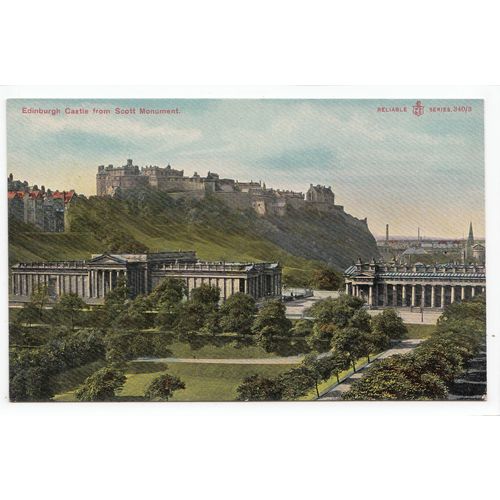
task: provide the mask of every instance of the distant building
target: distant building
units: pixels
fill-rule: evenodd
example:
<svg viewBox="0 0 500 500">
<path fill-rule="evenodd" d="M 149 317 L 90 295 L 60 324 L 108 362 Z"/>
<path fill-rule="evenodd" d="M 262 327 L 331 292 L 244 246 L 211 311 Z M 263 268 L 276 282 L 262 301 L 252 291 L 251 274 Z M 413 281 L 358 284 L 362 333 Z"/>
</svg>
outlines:
<svg viewBox="0 0 500 500">
<path fill-rule="evenodd" d="M 261 263 L 207 262 L 198 260 L 194 252 L 166 252 L 142 254 L 94 254 L 91 259 L 82 261 L 19 263 L 11 267 L 11 301 L 26 301 L 40 285 L 47 285 L 51 297 L 55 299 L 62 294 L 75 293 L 88 303 L 101 304 L 106 294 L 115 287 L 120 278 L 125 278 L 132 297 L 142 294 L 148 294 L 163 280 L 169 277 L 184 279 L 189 292 L 203 283 L 219 287 L 222 302 L 235 293 L 240 292 L 248 294 L 257 300 L 281 297 L 282 283 L 282 269 L 279 263 L 273 262 Z"/>
<path fill-rule="evenodd" d="M 62 192 L 47 190 L 42 185 L 39 189 L 37 185 L 29 187 L 27 181 L 14 180 L 11 173 L 8 178 L 8 213 L 10 217 L 33 225 L 43 232 L 62 232 L 67 229 L 69 224 L 67 218 L 68 210 L 71 204 L 75 202 L 77 196 L 74 190 Z"/>
<path fill-rule="evenodd" d="M 479 264 L 482 265 L 486 264 L 485 263 L 485 248 L 486 247 L 481 244 L 475 244 L 472 248 L 472 252 L 473 260 Z"/>
<path fill-rule="evenodd" d="M 451 303 L 471 298 L 478 294 L 486 292 L 486 281 L 485 266 L 477 264 L 444 264 L 426 265 L 419 263 L 411 265 L 398 264 L 394 262 L 375 262 L 363 263 L 359 261 L 347 269 L 344 274 L 346 291 L 347 294 L 365 299 L 369 306 L 374 308 L 395 307 L 410 307 L 443 308 Z"/>
<path fill-rule="evenodd" d="M 210 195 L 222 201 L 232 208 L 241 210 L 252 209 L 261 216 L 270 215 L 283 216 L 290 210 L 303 210 L 310 208 L 323 212 L 344 213 L 343 206 L 335 205 L 335 196 L 330 186 L 312 185 L 306 193 L 267 188 L 265 183 L 260 181 L 240 182 L 236 180 L 227 178 L 221 178 L 217 173 L 209 172 L 203 177 L 196 172 L 190 177 L 185 175 L 183 170 L 175 170 L 169 165 L 162 167 L 152 165 L 141 167 L 134 165 L 132 159 L 128 159 L 126 164 L 120 167 L 99 165 L 96 177 L 96 190 L 97 196 L 117 196 L 131 189 L 150 188 L 165 192 L 175 198 L 183 198 L 187 197 L 200 199 Z M 366 219 L 361 220 L 357 219 L 361 224 L 366 224 Z"/>
<path fill-rule="evenodd" d="M 386 261 L 396 260 L 401 263 L 410 264 L 419 260 L 419 255 L 429 255 L 440 261 L 459 261 L 463 263 L 477 263 L 484 264 L 484 254 L 485 252 L 484 243 L 474 252 L 475 245 L 480 243 L 475 241 L 472 223 L 470 223 L 468 236 L 467 240 L 461 239 L 453 239 L 445 240 L 441 239 L 421 238 L 419 233 L 416 239 L 389 239 L 388 228 L 386 224 L 386 235 L 385 239 L 377 239 L 377 246 L 382 257 Z"/>
</svg>

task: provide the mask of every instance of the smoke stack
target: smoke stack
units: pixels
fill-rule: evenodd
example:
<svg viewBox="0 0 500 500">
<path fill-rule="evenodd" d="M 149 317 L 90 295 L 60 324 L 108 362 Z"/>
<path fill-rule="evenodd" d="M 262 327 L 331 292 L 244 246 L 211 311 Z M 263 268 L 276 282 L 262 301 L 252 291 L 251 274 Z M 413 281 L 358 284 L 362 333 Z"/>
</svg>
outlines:
<svg viewBox="0 0 500 500">
<path fill-rule="evenodd" d="M 389 239 L 389 224 L 386 224 L 386 243 L 388 243 Z"/>
</svg>

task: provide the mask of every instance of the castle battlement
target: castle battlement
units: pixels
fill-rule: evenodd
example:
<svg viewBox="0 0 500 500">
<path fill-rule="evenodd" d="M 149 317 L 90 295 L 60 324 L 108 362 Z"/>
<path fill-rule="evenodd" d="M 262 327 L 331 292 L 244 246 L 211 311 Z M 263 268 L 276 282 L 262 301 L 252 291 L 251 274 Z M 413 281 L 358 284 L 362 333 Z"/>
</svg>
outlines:
<svg viewBox="0 0 500 500">
<path fill-rule="evenodd" d="M 165 168 L 155 165 L 147 165 L 140 168 L 133 164 L 133 159 L 128 159 L 126 164 L 121 167 L 99 165 L 96 177 L 97 191 L 97 196 L 114 196 L 123 191 L 147 187 L 168 193 L 177 198 L 192 196 L 202 198 L 210 193 L 231 207 L 239 210 L 252 209 L 260 215 L 285 215 L 288 209 L 304 210 L 308 207 L 324 212 L 334 211 L 343 213 L 343 207 L 335 205 L 335 196 L 330 186 L 315 185 L 311 184 L 306 193 L 282 189 L 267 188 L 265 182 L 252 180 L 245 182 L 227 178 L 221 179 L 217 173 L 208 171 L 206 176 L 201 176 L 195 171 L 191 177 L 185 175 L 184 170 L 173 169 L 169 163 Z"/>
</svg>

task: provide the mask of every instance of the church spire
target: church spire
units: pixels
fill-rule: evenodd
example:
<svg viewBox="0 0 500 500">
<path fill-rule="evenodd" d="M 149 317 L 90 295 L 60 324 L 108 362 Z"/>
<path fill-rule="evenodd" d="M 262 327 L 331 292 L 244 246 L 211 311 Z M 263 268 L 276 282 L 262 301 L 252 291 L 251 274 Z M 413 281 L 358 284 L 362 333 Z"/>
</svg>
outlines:
<svg viewBox="0 0 500 500">
<path fill-rule="evenodd" d="M 467 244 L 472 246 L 474 243 L 474 238 L 473 231 L 472 222 L 470 222 L 469 232 Z"/>
</svg>

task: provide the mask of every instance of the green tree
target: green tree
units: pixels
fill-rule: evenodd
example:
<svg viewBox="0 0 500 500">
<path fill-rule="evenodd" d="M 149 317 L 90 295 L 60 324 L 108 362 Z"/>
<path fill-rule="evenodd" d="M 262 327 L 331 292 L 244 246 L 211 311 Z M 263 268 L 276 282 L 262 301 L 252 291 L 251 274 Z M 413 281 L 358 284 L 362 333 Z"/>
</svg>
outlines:
<svg viewBox="0 0 500 500">
<path fill-rule="evenodd" d="M 185 389 L 185 383 L 179 378 L 173 375 L 167 374 L 162 374 L 152 380 L 148 386 L 144 394 L 145 398 L 154 401 L 168 401 L 172 396 L 175 391 Z"/>
<path fill-rule="evenodd" d="M 22 323 L 26 324 L 30 326 L 40 320 L 40 312 L 36 305 L 30 302 L 24 304 L 22 309 L 19 312 L 16 319 L 18 323 Z"/>
<path fill-rule="evenodd" d="M 371 330 L 373 331 L 364 332 L 364 354 L 370 363 L 370 353 L 376 353 L 388 349 L 390 346 L 390 338 L 384 333 L 378 330 Z"/>
<path fill-rule="evenodd" d="M 258 335 L 260 338 L 271 339 L 277 336 L 285 336 L 289 334 L 291 326 L 291 322 L 286 317 L 286 308 L 284 304 L 277 300 L 272 300 L 265 303 L 258 312 L 256 317 L 252 326 L 252 332 Z"/>
<path fill-rule="evenodd" d="M 251 333 L 251 329 L 257 309 L 254 298 L 249 295 L 242 293 L 237 293 L 230 296 L 222 306 L 220 309 L 220 324 L 223 332 L 234 332 L 240 334 L 247 334 Z"/>
<path fill-rule="evenodd" d="M 52 309 L 52 317 L 54 322 L 58 324 L 62 324 L 70 326 L 73 331 L 81 315 L 81 311 L 86 308 L 85 302 L 75 293 L 70 293 L 62 295 Z"/>
<path fill-rule="evenodd" d="M 50 400 L 54 395 L 54 390 L 50 382 L 50 373 L 47 366 L 42 365 L 38 366 L 25 366 L 23 369 L 15 371 L 9 381 L 9 396 L 11 401 L 37 402 Z"/>
<path fill-rule="evenodd" d="M 338 290 L 342 287 L 344 282 L 342 274 L 338 272 L 331 268 L 323 268 L 315 271 L 309 285 L 313 288 L 321 290 Z"/>
<path fill-rule="evenodd" d="M 155 320 L 155 324 L 160 327 L 168 330 L 174 327 L 179 320 L 180 314 L 184 309 L 181 302 L 177 303 L 173 303 L 163 302 L 159 307 L 156 316 Z"/>
<path fill-rule="evenodd" d="M 447 306 L 446 307 L 438 321 L 438 326 L 452 319 L 456 321 L 459 320 L 468 320 L 475 319 L 481 321 L 485 321 L 486 315 L 486 303 L 484 293 L 471 300 L 459 302 L 455 302 Z"/>
<path fill-rule="evenodd" d="M 206 333 L 210 333 L 214 335 L 220 332 L 220 323 L 219 308 L 220 292 L 220 288 L 204 283 L 191 291 L 191 297 L 188 302 L 190 310 L 199 310 L 199 319 L 194 323 L 199 323 L 197 330 Z M 180 325 L 193 322 L 193 320 L 183 318 L 179 318 Z"/>
<path fill-rule="evenodd" d="M 122 370 L 112 367 L 105 367 L 90 375 L 75 393 L 75 395 L 79 401 L 111 401 L 115 399 L 116 391 L 122 388 L 126 380 L 126 378 Z"/>
<path fill-rule="evenodd" d="M 283 397 L 284 386 L 280 379 L 267 378 L 256 374 L 245 378 L 243 382 L 237 389 L 237 401 L 277 401 L 282 399 Z"/>
<path fill-rule="evenodd" d="M 216 306 L 215 308 L 206 310 L 202 326 L 200 331 L 203 333 L 206 333 L 214 335 L 221 332 L 220 317 L 220 311 Z"/>
<path fill-rule="evenodd" d="M 413 354 L 391 357 L 378 362 L 365 377 L 354 382 L 349 391 L 343 394 L 342 398 L 348 400 L 412 400 L 445 399 L 447 394 L 446 384 L 435 374 L 422 371 L 422 367 Z"/>
<path fill-rule="evenodd" d="M 187 298 L 187 287 L 185 281 L 178 278 L 166 278 L 159 283 L 151 293 L 149 296 L 152 306 L 156 308 L 173 307 L 181 302 L 185 298 Z"/>
<path fill-rule="evenodd" d="M 202 283 L 199 287 L 195 288 L 191 291 L 191 297 L 190 297 L 193 302 L 199 303 L 209 307 L 217 307 L 218 303 L 220 299 L 220 288 L 204 283 Z"/>
<path fill-rule="evenodd" d="M 362 309 L 357 309 L 349 320 L 349 325 L 360 330 L 364 332 L 372 332 L 372 318 L 366 310 Z"/>
<path fill-rule="evenodd" d="M 207 309 L 205 305 L 199 302 L 195 302 L 190 299 L 179 306 L 177 319 L 174 325 L 174 331 L 180 336 L 196 334 L 202 330 L 204 326 L 207 313 Z"/>
<path fill-rule="evenodd" d="M 329 297 L 323 300 L 317 302 L 310 308 L 309 312 L 316 322 L 320 324 L 333 324 L 337 327 L 342 328 L 346 327 L 358 309 L 359 310 L 364 305 L 364 301 L 360 298 L 343 294 L 336 298 Z"/>
<path fill-rule="evenodd" d="M 309 368 L 302 364 L 295 368 L 293 368 L 280 376 L 280 380 L 284 387 L 283 394 L 283 399 L 290 400 L 294 400 L 308 393 L 311 388 L 314 387 L 315 379 L 315 375 Z"/>
<path fill-rule="evenodd" d="M 451 383 L 464 369 L 464 362 L 463 351 L 451 341 L 440 339 L 439 341 L 427 343 L 413 353 L 420 372 L 425 372 L 434 374 L 447 383 Z"/>
<path fill-rule="evenodd" d="M 390 309 L 385 309 L 379 314 L 372 318 L 372 326 L 374 331 L 387 336 L 391 339 L 403 339 L 407 333 L 407 328 L 395 310 L 388 308 Z"/>
<path fill-rule="evenodd" d="M 315 322 L 313 326 L 311 334 L 307 338 L 307 342 L 310 348 L 320 352 L 324 352 L 330 350 L 331 346 L 331 342 L 334 335 L 337 330 L 337 328 L 334 324 L 330 323 L 325 324 L 317 322 Z"/>
<path fill-rule="evenodd" d="M 126 278 L 119 278 L 114 288 L 107 293 L 104 299 L 103 313 L 103 319 L 108 326 L 114 322 L 116 318 L 120 316 L 127 309 L 130 296 L 130 291 L 127 284 Z"/>
<path fill-rule="evenodd" d="M 47 285 L 39 285 L 36 289 L 32 294 L 30 298 L 30 302 L 38 309 L 38 315 L 41 320 L 43 313 L 44 307 L 48 304 L 49 300 L 49 296 L 48 289 Z"/>
<path fill-rule="evenodd" d="M 149 323 L 149 319 L 148 312 L 151 308 L 149 298 L 144 296 L 140 295 L 133 300 L 129 301 L 126 308 L 119 313 L 113 323 L 118 326 L 127 329 L 131 329 L 140 330 L 148 327 Z"/>
<path fill-rule="evenodd" d="M 329 356 L 320 357 L 315 353 L 311 353 L 306 355 L 302 363 L 302 365 L 308 369 L 310 373 L 313 380 L 316 393 L 318 398 L 320 397 L 319 388 L 318 386 L 320 382 L 328 380 L 331 377 L 333 365 Z"/>
<path fill-rule="evenodd" d="M 333 352 L 329 359 L 330 364 L 331 368 L 331 374 L 335 376 L 338 384 L 340 382 L 339 377 L 341 373 L 349 368 L 349 360 L 343 353 L 337 352 Z"/>
<path fill-rule="evenodd" d="M 313 332 L 314 322 L 308 319 L 299 319 L 293 323 L 293 328 L 292 326 L 291 332 L 292 336 L 306 337 L 310 336 Z"/>
<path fill-rule="evenodd" d="M 348 359 L 354 371 L 356 371 L 356 360 L 360 358 L 366 351 L 366 342 L 364 333 L 359 329 L 351 327 L 341 329 L 337 330 L 332 340 L 332 344 L 334 351 L 343 355 Z"/>
</svg>

